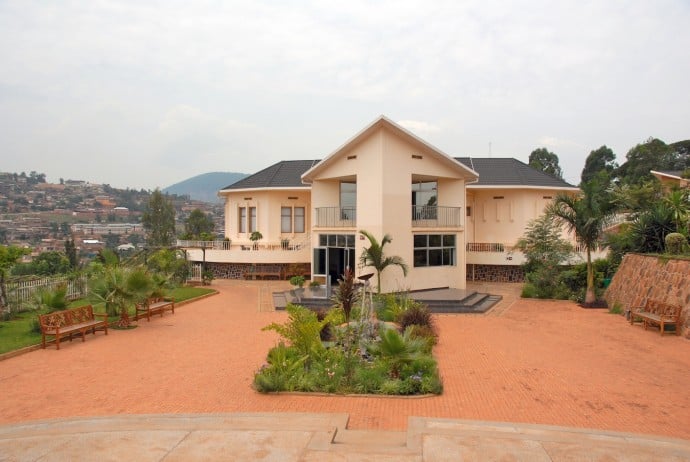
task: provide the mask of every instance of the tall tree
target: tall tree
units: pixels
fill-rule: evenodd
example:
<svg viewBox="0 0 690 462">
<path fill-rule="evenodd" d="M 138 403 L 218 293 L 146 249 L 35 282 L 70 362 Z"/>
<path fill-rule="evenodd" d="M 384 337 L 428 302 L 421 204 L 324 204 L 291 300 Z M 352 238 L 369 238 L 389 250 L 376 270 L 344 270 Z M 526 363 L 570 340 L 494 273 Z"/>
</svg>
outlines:
<svg viewBox="0 0 690 462">
<path fill-rule="evenodd" d="M 559 222 L 567 227 L 570 232 L 574 233 L 577 240 L 586 250 L 587 285 L 585 303 L 590 305 L 596 301 L 596 295 L 594 291 L 594 272 L 592 264 L 591 252 L 601 243 L 604 235 L 604 228 L 615 215 L 616 207 L 611 195 L 604 186 L 606 180 L 604 172 L 600 172 L 596 177 L 581 186 L 582 193 L 578 196 L 573 196 L 563 193 L 558 194 L 551 205 L 547 209 L 547 213 L 552 216 Z"/>
<path fill-rule="evenodd" d="M 645 142 L 637 145 L 626 153 L 626 162 L 619 167 L 617 171 L 617 175 L 623 184 L 639 185 L 645 182 L 653 179 L 650 170 L 673 170 L 675 165 L 674 156 L 674 149 L 669 146 L 661 140 L 654 138 L 650 138 Z"/>
<path fill-rule="evenodd" d="M 581 183 L 585 183 L 593 179 L 599 172 L 604 171 L 611 178 L 617 167 L 615 155 L 611 149 L 604 145 L 596 150 L 591 151 L 586 160 L 581 175 Z"/>
<path fill-rule="evenodd" d="M 156 247 L 166 247 L 171 245 L 175 236 L 175 210 L 171 200 L 162 194 L 160 190 L 156 189 L 151 195 L 145 211 L 142 216 L 142 223 L 147 235 L 147 242 L 149 246 Z"/>
<path fill-rule="evenodd" d="M 377 292 L 381 294 L 381 274 L 388 266 L 399 266 L 402 270 L 405 277 L 408 271 L 408 266 L 400 256 L 385 256 L 384 249 L 385 245 L 391 242 L 392 238 L 389 234 L 385 234 L 380 243 L 372 234 L 364 230 L 360 230 L 360 233 L 368 239 L 370 246 L 364 248 L 360 257 L 360 262 L 364 267 L 369 266 L 374 268 L 377 273 Z"/>
<path fill-rule="evenodd" d="M 78 266 L 78 260 L 76 247 L 73 239 L 69 238 L 64 241 L 65 253 L 69 261 L 70 266 L 74 271 Z"/>
<path fill-rule="evenodd" d="M 559 165 L 559 160 L 557 155 L 549 151 L 545 148 L 540 148 L 533 150 L 529 157 L 529 165 L 534 168 L 543 172 L 549 174 L 558 178 L 562 178 L 563 171 Z"/>
<path fill-rule="evenodd" d="M 207 214 L 198 208 L 195 208 L 190 214 L 185 223 L 185 237 L 189 239 L 200 239 L 204 235 L 210 235 L 214 229 L 214 222 L 210 215 Z"/>
</svg>

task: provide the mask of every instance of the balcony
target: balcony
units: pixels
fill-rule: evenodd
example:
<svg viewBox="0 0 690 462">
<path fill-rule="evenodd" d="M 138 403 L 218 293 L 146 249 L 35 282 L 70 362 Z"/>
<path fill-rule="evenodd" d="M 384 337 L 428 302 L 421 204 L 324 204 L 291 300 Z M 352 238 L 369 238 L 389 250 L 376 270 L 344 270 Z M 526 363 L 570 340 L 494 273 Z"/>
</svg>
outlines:
<svg viewBox="0 0 690 462">
<path fill-rule="evenodd" d="M 462 227 L 464 223 L 462 211 L 462 207 L 453 207 L 420 205 L 412 205 L 412 226 L 423 228 L 457 228 Z"/>
<path fill-rule="evenodd" d="M 292 263 L 309 262 L 311 255 L 311 245 L 310 236 L 306 236 L 300 239 L 273 241 L 262 240 L 255 243 L 249 241 L 236 243 L 228 241 L 200 241 L 178 240 L 176 246 L 185 250 L 190 261 L 224 263 Z"/>
<path fill-rule="evenodd" d="M 314 226 L 324 228 L 352 228 L 356 227 L 356 207 L 319 207 L 315 209 Z"/>
</svg>

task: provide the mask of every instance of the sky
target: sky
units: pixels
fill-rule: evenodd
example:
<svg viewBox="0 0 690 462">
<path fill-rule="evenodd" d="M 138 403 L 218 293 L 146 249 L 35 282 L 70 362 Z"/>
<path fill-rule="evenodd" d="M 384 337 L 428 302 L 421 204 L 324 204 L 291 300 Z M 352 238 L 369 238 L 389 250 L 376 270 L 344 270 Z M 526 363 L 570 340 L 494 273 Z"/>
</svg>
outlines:
<svg viewBox="0 0 690 462">
<path fill-rule="evenodd" d="M 566 180 L 577 185 L 587 154 L 603 145 L 611 147 L 622 164 L 629 149 L 653 136 L 669 143 L 690 138 L 690 0 L 572 1 L 308 1 L 64 1 L 0 0 L 0 171 L 46 173 L 48 181 L 79 179 L 121 188 L 148 189 L 163 188 L 198 174 L 215 171 L 254 173 L 280 160 L 324 158 L 382 114 L 451 156 L 513 157 L 526 162 L 533 149 L 544 147 L 558 155 Z"/>
</svg>

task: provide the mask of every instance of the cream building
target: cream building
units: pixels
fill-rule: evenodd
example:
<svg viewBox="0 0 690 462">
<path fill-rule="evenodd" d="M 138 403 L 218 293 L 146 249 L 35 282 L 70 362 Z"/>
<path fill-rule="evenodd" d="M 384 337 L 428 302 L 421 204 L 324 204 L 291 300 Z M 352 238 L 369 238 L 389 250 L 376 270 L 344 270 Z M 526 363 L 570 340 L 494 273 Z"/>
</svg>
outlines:
<svg viewBox="0 0 690 462">
<path fill-rule="evenodd" d="M 385 248 L 385 254 L 401 256 L 410 268 L 406 278 L 398 267 L 390 267 L 383 272 L 381 285 L 384 292 L 445 287 L 464 289 L 467 279 L 520 280 L 522 256 L 512 250 L 529 221 L 540 215 L 548 202 L 560 191 L 577 192 L 577 187 L 538 171 L 514 159 L 455 158 L 437 149 L 382 115 L 322 160 L 282 161 L 221 190 L 218 194 L 225 199 L 225 242 L 207 243 L 180 242 L 192 261 L 202 262 L 220 277 L 286 277 L 292 274 L 306 273 L 314 280 L 326 283 L 336 279 L 348 267 L 353 268 L 358 276 L 374 270 L 359 266 L 359 257 L 369 241 L 359 234 L 360 229 L 368 231 L 380 241 L 386 233 L 393 238 Z M 249 239 L 256 230 L 263 236 L 258 241 Z"/>
</svg>

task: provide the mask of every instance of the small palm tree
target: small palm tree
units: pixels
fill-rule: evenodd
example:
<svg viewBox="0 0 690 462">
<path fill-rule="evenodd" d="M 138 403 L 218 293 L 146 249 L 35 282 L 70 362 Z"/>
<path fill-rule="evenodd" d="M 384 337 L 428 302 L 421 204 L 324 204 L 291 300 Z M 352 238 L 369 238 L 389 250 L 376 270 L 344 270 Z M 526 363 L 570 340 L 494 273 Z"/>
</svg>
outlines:
<svg viewBox="0 0 690 462">
<path fill-rule="evenodd" d="M 413 338 L 411 335 L 411 330 L 407 329 L 402 335 L 395 329 L 390 328 L 383 330 L 380 334 L 380 341 L 369 345 L 367 349 L 369 353 L 387 361 L 390 366 L 390 374 L 392 378 L 398 378 L 401 370 L 403 366 L 412 362 L 418 358 L 423 354 L 426 344 L 424 340 L 420 338 Z"/>
<path fill-rule="evenodd" d="M 364 266 L 369 266 L 374 268 L 377 273 L 377 292 L 381 294 L 381 273 L 389 266 L 399 266 L 402 270 L 405 277 L 408 271 L 408 266 L 401 257 L 397 256 L 386 257 L 384 253 L 384 246 L 392 241 L 390 234 L 385 234 L 380 243 L 372 234 L 364 230 L 360 230 L 360 234 L 366 237 L 369 241 L 370 246 L 367 248 L 365 247 L 360 257 L 360 263 Z"/>
<path fill-rule="evenodd" d="M 119 311 L 120 315 L 119 327 L 126 327 L 130 326 L 129 310 L 130 306 L 145 299 L 152 292 L 152 279 L 146 270 L 142 268 L 129 268 L 116 266 L 106 268 L 96 279 L 91 287 L 90 296 L 95 302 L 103 302 L 109 315 Z"/>
<path fill-rule="evenodd" d="M 554 217 L 557 222 L 566 226 L 569 231 L 574 233 L 577 240 L 585 249 L 586 254 L 587 284 L 585 300 L 585 304 L 591 304 L 595 302 L 596 296 L 594 289 L 594 272 L 592 264 L 591 253 L 603 239 L 605 226 L 615 216 L 616 210 L 615 204 L 611 198 L 609 192 L 603 189 L 597 177 L 581 185 L 582 194 L 578 196 L 572 196 L 564 193 L 558 194 L 547 209 L 547 213 Z"/>
</svg>

